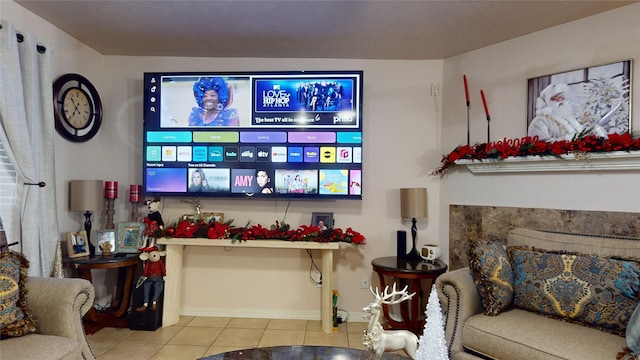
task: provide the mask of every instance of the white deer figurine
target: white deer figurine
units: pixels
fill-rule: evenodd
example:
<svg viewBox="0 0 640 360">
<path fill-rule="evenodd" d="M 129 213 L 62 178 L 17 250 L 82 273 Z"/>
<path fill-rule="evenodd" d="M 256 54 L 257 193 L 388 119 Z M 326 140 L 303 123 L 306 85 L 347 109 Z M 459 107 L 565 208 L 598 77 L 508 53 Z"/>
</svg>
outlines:
<svg viewBox="0 0 640 360">
<path fill-rule="evenodd" d="M 407 330 L 384 330 L 379 322 L 380 313 L 382 310 L 382 304 L 393 305 L 412 298 L 416 293 L 409 294 L 407 291 L 408 286 L 406 286 L 400 291 L 396 290 L 395 282 L 391 293 L 388 293 L 389 287 L 385 287 L 383 294 L 380 294 L 377 287 L 375 293 L 371 287 L 370 292 L 374 295 L 375 301 L 363 308 L 363 311 L 369 314 L 369 321 L 363 337 L 363 345 L 371 352 L 370 360 L 377 360 L 381 359 L 383 352 L 388 352 L 404 350 L 411 359 L 415 359 L 418 346 L 418 336 Z"/>
</svg>

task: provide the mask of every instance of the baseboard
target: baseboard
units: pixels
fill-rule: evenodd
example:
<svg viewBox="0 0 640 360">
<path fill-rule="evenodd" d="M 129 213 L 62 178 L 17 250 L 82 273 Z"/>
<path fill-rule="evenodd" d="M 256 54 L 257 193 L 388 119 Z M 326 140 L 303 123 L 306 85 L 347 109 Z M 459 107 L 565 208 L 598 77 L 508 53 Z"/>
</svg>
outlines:
<svg viewBox="0 0 640 360">
<path fill-rule="evenodd" d="M 320 320 L 320 311 L 299 311 L 285 310 L 263 309 L 241 309 L 205 308 L 182 308 L 181 315 L 186 316 L 222 317 L 251 318 L 287 319 L 296 320 Z M 355 322 L 368 322 L 365 312 L 358 312 L 356 313 L 349 313 L 349 317 L 348 321 Z"/>
</svg>

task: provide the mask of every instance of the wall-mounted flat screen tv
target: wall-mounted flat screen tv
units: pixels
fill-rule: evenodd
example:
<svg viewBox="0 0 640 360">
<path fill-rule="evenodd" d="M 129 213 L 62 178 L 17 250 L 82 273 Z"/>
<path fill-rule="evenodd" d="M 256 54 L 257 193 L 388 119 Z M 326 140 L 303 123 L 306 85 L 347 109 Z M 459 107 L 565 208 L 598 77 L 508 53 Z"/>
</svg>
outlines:
<svg viewBox="0 0 640 360">
<path fill-rule="evenodd" d="M 143 186 L 145 195 L 152 196 L 258 198 L 362 199 L 362 99 L 363 71 L 303 71 L 294 72 L 169 72 L 144 74 L 144 97 Z"/>
</svg>

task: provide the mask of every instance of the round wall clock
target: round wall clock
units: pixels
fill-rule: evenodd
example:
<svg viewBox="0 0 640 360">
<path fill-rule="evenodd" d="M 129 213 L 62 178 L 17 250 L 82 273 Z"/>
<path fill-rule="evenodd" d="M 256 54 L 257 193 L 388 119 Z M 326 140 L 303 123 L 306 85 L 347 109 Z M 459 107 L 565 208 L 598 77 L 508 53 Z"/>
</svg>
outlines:
<svg viewBox="0 0 640 360">
<path fill-rule="evenodd" d="M 65 74 L 58 78 L 53 85 L 54 109 L 55 127 L 59 134 L 68 140 L 75 142 L 84 142 L 89 140 L 94 137 L 99 130 L 102 122 L 102 104 L 98 92 L 88 79 L 78 74 Z"/>
</svg>

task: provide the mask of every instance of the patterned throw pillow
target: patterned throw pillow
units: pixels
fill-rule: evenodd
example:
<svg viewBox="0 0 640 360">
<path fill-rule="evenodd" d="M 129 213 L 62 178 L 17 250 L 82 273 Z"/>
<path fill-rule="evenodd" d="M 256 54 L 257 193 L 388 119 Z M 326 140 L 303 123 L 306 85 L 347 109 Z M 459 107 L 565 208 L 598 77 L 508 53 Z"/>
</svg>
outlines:
<svg viewBox="0 0 640 360">
<path fill-rule="evenodd" d="M 18 253 L 11 252 L 0 253 L 0 328 L 2 337 L 11 337 L 20 336 L 35 332 L 36 328 L 35 323 L 30 314 L 28 313 L 26 303 L 26 291 L 25 287 L 29 263 L 25 257 Z"/>
<path fill-rule="evenodd" d="M 599 257 L 594 255 L 585 255 L 563 254 L 510 247 L 509 252 L 512 262 L 515 289 L 514 306 L 520 308 L 548 315 L 572 320 L 616 334 L 625 336 L 626 325 L 639 302 L 640 288 L 640 263 L 633 261 Z"/>
<path fill-rule="evenodd" d="M 470 242 L 467 247 L 467 252 L 469 267 L 482 303 L 485 315 L 495 316 L 511 305 L 513 297 L 513 275 L 512 270 L 506 250 L 499 239 L 492 236 L 486 238 L 477 242 Z"/>
</svg>

